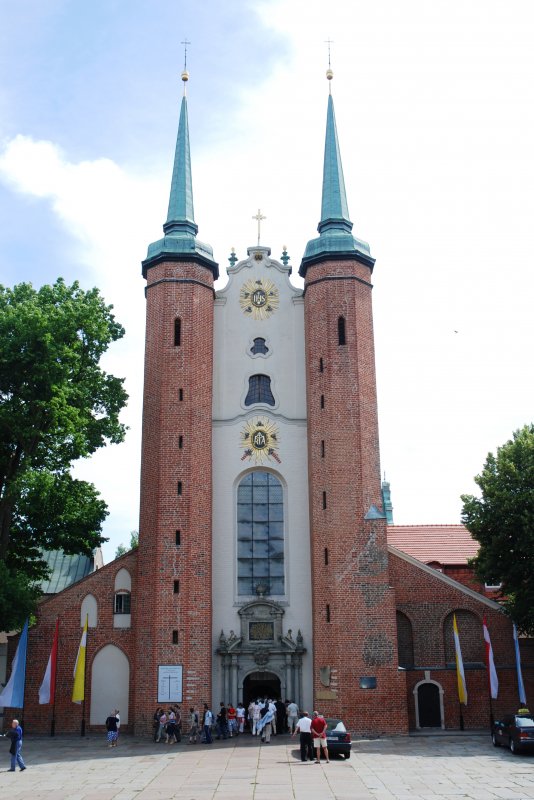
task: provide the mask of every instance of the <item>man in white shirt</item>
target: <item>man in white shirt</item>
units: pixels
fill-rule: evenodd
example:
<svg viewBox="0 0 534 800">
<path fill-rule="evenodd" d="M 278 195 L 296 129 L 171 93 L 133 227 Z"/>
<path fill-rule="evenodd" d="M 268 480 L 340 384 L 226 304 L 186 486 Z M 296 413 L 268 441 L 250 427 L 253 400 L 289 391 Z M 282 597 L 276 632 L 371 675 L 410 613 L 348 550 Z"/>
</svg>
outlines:
<svg viewBox="0 0 534 800">
<path fill-rule="evenodd" d="M 287 712 L 289 733 L 293 734 L 296 728 L 299 711 L 298 706 L 293 699 L 287 706 Z"/>
<path fill-rule="evenodd" d="M 298 732 L 300 735 L 300 749 L 301 761 L 305 763 L 308 758 L 312 763 L 314 760 L 313 744 L 311 730 L 311 720 L 307 711 L 304 711 L 302 716 L 298 721 L 296 729 L 292 734 L 293 738 Z"/>
</svg>

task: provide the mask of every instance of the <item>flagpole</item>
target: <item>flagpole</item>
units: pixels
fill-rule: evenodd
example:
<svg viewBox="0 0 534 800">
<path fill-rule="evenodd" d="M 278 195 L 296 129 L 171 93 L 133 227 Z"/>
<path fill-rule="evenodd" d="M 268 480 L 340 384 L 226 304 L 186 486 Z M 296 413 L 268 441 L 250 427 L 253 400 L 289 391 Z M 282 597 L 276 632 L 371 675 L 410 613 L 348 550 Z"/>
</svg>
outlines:
<svg viewBox="0 0 534 800">
<path fill-rule="evenodd" d="M 459 700 L 460 725 L 460 730 L 463 731 L 464 731 L 464 721 L 462 709 L 462 704 Z"/>
<path fill-rule="evenodd" d="M 56 700 L 57 677 L 58 667 L 59 643 L 59 615 L 56 619 L 57 643 L 55 669 L 54 679 L 53 696 L 52 715 L 50 735 L 51 737 L 55 737 L 55 726 L 56 718 L 55 720 Z"/>
<path fill-rule="evenodd" d="M 86 638 L 85 655 L 84 672 L 83 681 L 84 679 L 83 688 L 82 714 L 81 729 L 81 737 L 84 737 L 86 732 L 86 722 L 85 718 L 86 700 L 86 687 L 87 665 L 88 634 L 88 614 L 86 618 L 87 624 Z"/>
</svg>

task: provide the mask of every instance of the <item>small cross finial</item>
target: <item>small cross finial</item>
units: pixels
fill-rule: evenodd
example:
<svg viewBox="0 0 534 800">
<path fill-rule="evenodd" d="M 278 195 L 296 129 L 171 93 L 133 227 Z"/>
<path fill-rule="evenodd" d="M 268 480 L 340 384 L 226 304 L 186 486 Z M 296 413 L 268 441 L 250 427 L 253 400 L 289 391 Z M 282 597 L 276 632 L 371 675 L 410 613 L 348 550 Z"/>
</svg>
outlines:
<svg viewBox="0 0 534 800">
<path fill-rule="evenodd" d="M 265 220 L 266 216 L 262 215 L 261 211 L 259 208 L 257 214 L 252 217 L 253 219 L 257 220 L 258 226 L 258 246 L 260 243 L 260 231 L 261 221 Z"/>
<path fill-rule="evenodd" d="M 331 45 L 333 42 L 333 40 L 328 39 L 324 42 L 328 44 L 328 68 L 326 74 L 327 79 L 329 82 L 329 93 L 331 93 L 331 82 L 333 78 L 333 72 L 331 68 Z"/>
<path fill-rule="evenodd" d="M 181 78 L 184 83 L 184 97 L 186 94 L 186 84 L 189 78 L 189 74 L 187 70 L 187 46 L 192 43 L 186 38 L 181 43 L 184 47 L 184 68 L 182 72 Z"/>
<path fill-rule="evenodd" d="M 186 39 L 180 43 L 185 46 L 184 47 L 184 71 L 187 71 L 187 46 L 191 44 L 191 42 L 185 38 Z"/>
</svg>

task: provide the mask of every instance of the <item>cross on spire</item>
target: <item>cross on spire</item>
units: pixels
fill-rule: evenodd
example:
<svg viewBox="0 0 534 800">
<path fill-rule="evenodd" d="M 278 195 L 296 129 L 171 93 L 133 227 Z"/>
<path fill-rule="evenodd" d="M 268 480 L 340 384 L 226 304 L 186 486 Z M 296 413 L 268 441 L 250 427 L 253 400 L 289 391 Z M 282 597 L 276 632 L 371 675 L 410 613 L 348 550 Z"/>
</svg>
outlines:
<svg viewBox="0 0 534 800">
<path fill-rule="evenodd" d="M 191 44 L 191 42 L 185 38 L 186 39 L 180 43 L 185 46 L 184 47 L 184 71 L 187 71 L 187 46 Z"/>
<path fill-rule="evenodd" d="M 259 208 L 257 214 L 252 217 L 253 219 L 257 220 L 258 226 L 258 247 L 260 243 L 260 231 L 261 221 L 265 220 L 266 216 L 262 215 L 261 211 Z"/>
<path fill-rule="evenodd" d="M 333 44 L 333 40 L 328 39 L 324 41 L 326 42 L 328 46 L 328 64 L 329 70 L 331 67 L 331 58 L 330 60 L 331 52 L 331 44 Z"/>
</svg>

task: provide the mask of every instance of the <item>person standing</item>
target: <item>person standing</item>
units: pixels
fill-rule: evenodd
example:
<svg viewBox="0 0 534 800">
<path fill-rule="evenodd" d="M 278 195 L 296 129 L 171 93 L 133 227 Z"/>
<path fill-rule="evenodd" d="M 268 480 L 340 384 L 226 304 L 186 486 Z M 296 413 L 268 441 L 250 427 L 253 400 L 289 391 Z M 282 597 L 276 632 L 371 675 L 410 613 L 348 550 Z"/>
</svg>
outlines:
<svg viewBox="0 0 534 800">
<path fill-rule="evenodd" d="M 294 734 L 297 723 L 299 711 L 298 705 L 296 704 L 294 700 L 291 700 L 287 707 L 287 713 L 289 733 Z"/>
<path fill-rule="evenodd" d="M 117 734 L 116 745 L 118 744 L 118 740 L 120 731 L 120 723 L 121 725 L 120 718 L 120 711 L 119 709 L 115 709 L 115 716 L 117 720 Z"/>
<path fill-rule="evenodd" d="M 304 711 L 302 717 L 299 719 L 295 730 L 292 734 L 293 738 L 298 732 L 300 735 L 300 751 L 301 761 L 305 763 L 308 758 L 312 762 L 314 759 L 313 746 L 311 730 L 311 720 L 307 711 Z"/>
<path fill-rule="evenodd" d="M 159 723 L 157 735 L 156 742 L 160 741 L 162 736 L 166 731 L 166 726 L 168 719 L 166 712 L 162 709 L 159 719 Z"/>
<path fill-rule="evenodd" d="M 16 764 L 19 764 L 20 771 L 24 771 L 26 767 L 22 758 L 21 752 L 23 735 L 21 727 L 17 719 L 12 719 L 11 728 L 6 735 L 11 741 L 10 749 L 9 751 L 11 756 L 10 767 L 9 771 L 16 772 Z"/>
<path fill-rule="evenodd" d="M 252 719 L 252 735 L 256 735 L 258 723 L 261 718 L 262 703 L 261 703 L 260 699 L 257 699 L 253 706 Z"/>
<path fill-rule="evenodd" d="M 117 726 L 117 718 L 114 710 L 106 719 L 105 723 L 107 734 L 108 747 L 115 747 L 116 745 L 118 735 Z"/>
<path fill-rule="evenodd" d="M 238 733 L 237 726 L 237 720 L 236 722 L 237 713 L 231 702 L 230 702 L 227 709 L 227 713 L 228 729 L 230 738 Z"/>
<path fill-rule="evenodd" d="M 244 733 L 245 715 L 245 709 L 242 702 L 240 701 L 237 706 L 236 713 L 238 729 L 238 733 Z"/>
<path fill-rule="evenodd" d="M 313 743 L 316 753 L 316 758 L 315 763 L 319 765 L 320 761 L 321 747 L 327 763 L 329 763 L 329 758 L 326 735 L 327 725 L 326 721 L 323 716 L 314 710 L 311 725 L 311 731 L 313 738 Z"/>
<path fill-rule="evenodd" d="M 189 736 L 189 741 L 192 745 L 198 743 L 199 727 L 199 717 L 198 713 L 194 707 L 190 707 L 189 714 L 190 727 Z"/>
<path fill-rule="evenodd" d="M 216 723 L 216 738 L 220 739 L 222 735 L 223 740 L 228 738 L 227 710 L 223 701 L 220 701 L 220 707 L 219 712 L 217 716 Z"/>
<path fill-rule="evenodd" d="M 207 703 L 205 703 L 204 706 L 203 720 L 204 740 L 206 744 L 211 744 L 213 740 L 212 739 L 211 730 L 213 722 L 213 713 L 209 708 Z"/>
</svg>

